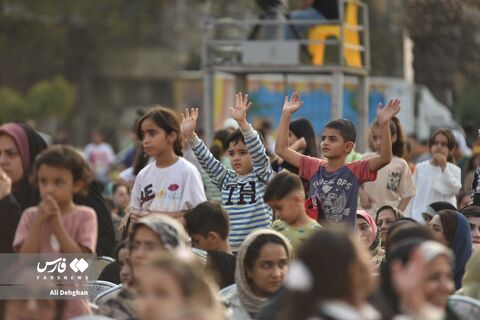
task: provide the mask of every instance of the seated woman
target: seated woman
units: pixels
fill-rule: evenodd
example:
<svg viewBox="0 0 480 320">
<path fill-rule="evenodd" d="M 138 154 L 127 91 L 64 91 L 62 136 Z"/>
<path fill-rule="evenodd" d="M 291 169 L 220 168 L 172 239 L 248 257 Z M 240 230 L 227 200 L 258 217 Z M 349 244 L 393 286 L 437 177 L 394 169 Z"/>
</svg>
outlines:
<svg viewBox="0 0 480 320">
<path fill-rule="evenodd" d="M 480 250 L 476 250 L 472 256 L 467 263 L 465 272 L 464 276 L 462 280 L 462 287 L 454 294 L 468 296 L 478 300 L 480 300 Z"/>
<path fill-rule="evenodd" d="M 283 284 L 285 278 L 289 263 L 292 257 L 292 250 L 288 240 L 281 234 L 275 231 L 267 229 L 261 229 L 253 232 L 245 239 L 238 253 L 235 274 L 235 284 L 220 291 L 219 295 L 223 302 L 232 310 L 232 319 L 238 320 L 255 319 L 258 312 L 265 304 L 280 288 Z"/>
<path fill-rule="evenodd" d="M 302 247 L 298 250 L 296 260 L 292 262 L 286 282 L 286 291 L 279 319 L 284 320 L 296 319 L 300 320 L 313 319 L 317 320 L 324 319 L 334 320 L 353 319 L 380 319 L 377 311 L 367 303 L 366 299 L 373 289 L 374 283 L 371 272 L 370 257 L 366 249 L 351 237 L 346 230 L 333 228 L 326 228 L 320 230 L 303 243 Z"/>
<path fill-rule="evenodd" d="M 187 247 L 188 237 L 183 227 L 174 219 L 164 215 L 150 215 L 139 220 L 133 225 L 130 236 L 129 253 L 129 258 L 125 262 L 129 264 L 131 273 L 133 277 L 124 279 L 130 284 L 124 284 L 123 288 L 113 297 L 100 305 L 98 314 L 122 320 L 125 319 L 137 319 L 134 302 L 137 294 L 135 288 L 137 278 L 142 275 L 144 268 L 155 255 L 165 252 Z"/>
<path fill-rule="evenodd" d="M 14 234 L 22 212 L 29 207 L 39 205 L 39 190 L 31 185 L 29 179 L 36 156 L 47 148 L 47 144 L 40 135 L 27 125 L 14 123 L 6 123 L 0 126 L 0 155 L 2 159 L 0 163 L 0 213 L 9 212 L 0 216 L 0 253 L 9 253 L 13 252 L 12 246 Z M 97 183 L 93 182 L 88 185 L 88 195 L 76 195 L 74 201 L 77 205 L 84 205 L 92 208 L 96 211 L 98 226 L 98 236 L 96 254 L 110 256 L 114 245 L 114 232 L 111 217 Z"/>
<path fill-rule="evenodd" d="M 138 310 L 138 319 L 142 320 L 157 319 L 195 319 L 224 320 L 225 310 L 216 296 L 218 289 L 212 279 L 202 272 L 202 267 L 191 252 L 185 251 L 177 251 L 176 253 L 166 252 L 154 257 L 147 264 L 137 278 L 138 298 L 137 302 Z"/>
<path fill-rule="evenodd" d="M 370 252 L 372 256 L 371 262 L 374 267 L 377 271 L 385 256 L 385 252 L 381 245 L 381 237 L 378 231 L 377 226 L 375 222 L 368 212 L 361 210 L 357 210 L 356 226 L 355 230 L 357 238 Z"/>
<path fill-rule="evenodd" d="M 429 223 L 429 227 L 432 231 L 437 241 L 438 241 L 453 250 L 455 258 L 455 263 L 453 275 L 455 282 L 455 288 L 460 289 L 462 278 L 465 270 L 465 266 L 472 253 L 472 245 L 470 226 L 466 218 L 461 214 L 452 210 L 440 210 Z"/>
<path fill-rule="evenodd" d="M 404 217 L 400 210 L 389 205 L 386 205 L 379 208 L 376 213 L 375 224 L 376 222 L 377 227 L 380 231 L 382 248 L 384 248 L 387 240 L 387 233 L 391 225 L 402 217 Z"/>
<path fill-rule="evenodd" d="M 417 238 L 405 240 L 387 255 L 387 262 L 381 273 L 381 292 L 384 298 L 384 304 L 389 307 L 390 314 L 382 314 L 384 318 L 393 318 L 398 315 L 405 315 L 415 319 L 458 319 L 454 312 L 448 308 L 448 298 L 454 291 L 454 285 L 452 268 L 454 259 L 452 251 L 445 246 L 437 242 Z"/>
</svg>

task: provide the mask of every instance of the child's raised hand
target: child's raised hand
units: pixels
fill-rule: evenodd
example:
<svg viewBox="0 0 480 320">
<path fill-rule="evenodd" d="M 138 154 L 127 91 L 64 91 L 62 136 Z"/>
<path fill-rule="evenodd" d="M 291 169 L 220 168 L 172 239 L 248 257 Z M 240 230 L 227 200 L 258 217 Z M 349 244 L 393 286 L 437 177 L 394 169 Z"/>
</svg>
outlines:
<svg viewBox="0 0 480 320">
<path fill-rule="evenodd" d="M 196 121 L 198 117 L 198 108 L 191 108 L 190 111 L 186 107 L 185 110 L 181 115 L 182 119 L 181 128 L 183 135 L 189 140 L 190 140 L 195 136 Z"/>
<path fill-rule="evenodd" d="M 399 98 L 394 100 L 390 100 L 387 105 L 383 109 L 381 103 L 378 104 L 377 111 L 377 118 L 378 122 L 380 125 L 384 124 L 388 124 L 391 119 L 400 111 L 400 102 Z"/>
<path fill-rule="evenodd" d="M 303 101 L 300 100 L 300 95 L 299 93 L 295 91 L 292 95 L 290 100 L 289 100 L 287 95 L 285 98 L 283 107 L 282 112 L 292 114 L 298 110 L 303 104 Z"/>
<path fill-rule="evenodd" d="M 247 124 L 247 111 L 251 104 L 251 102 L 248 102 L 248 94 L 243 95 L 240 91 L 235 97 L 235 105 L 234 107 L 230 107 L 230 109 L 232 113 L 232 117 L 239 123 L 240 127 L 245 127 L 245 124 Z"/>
</svg>

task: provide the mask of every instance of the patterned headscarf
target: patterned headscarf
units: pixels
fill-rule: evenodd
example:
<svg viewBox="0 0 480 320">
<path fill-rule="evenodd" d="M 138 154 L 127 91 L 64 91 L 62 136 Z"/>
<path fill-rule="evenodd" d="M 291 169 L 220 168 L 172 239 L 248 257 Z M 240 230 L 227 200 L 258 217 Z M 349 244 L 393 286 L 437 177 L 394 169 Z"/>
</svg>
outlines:
<svg viewBox="0 0 480 320">
<path fill-rule="evenodd" d="M 166 250 L 170 251 L 179 247 L 187 246 L 189 242 L 189 238 L 185 230 L 181 224 L 174 219 L 166 215 L 152 214 L 141 219 L 133 225 L 132 234 L 134 234 L 139 227 L 142 226 L 146 227 L 156 234 L 159 238 L 163 245 Z"/>
<path fill-rule="evenodd" d="M 254 231 L 248 236 L 247 236 L 239 250 L 236 263 L 235 277 L 235 281 L 239 298 L 245 310 L 251 314 L 257 314 L 262 307 L 268 300 L 268 298 L 262 298 L 255 295 L 252 290 L 248 282 L 247 276 L 246 274 L 245 259 L 246 254 L 250 246 L 259 236 L 266 235 L 273 235 L 279 238 L 284 244 L 285 248 L 287 248 L 287 256 L 290 262 L 292 255 L 292 249 L 288 240 L 280 233 L 270 229 L 260 229 Z"/>
</svg>

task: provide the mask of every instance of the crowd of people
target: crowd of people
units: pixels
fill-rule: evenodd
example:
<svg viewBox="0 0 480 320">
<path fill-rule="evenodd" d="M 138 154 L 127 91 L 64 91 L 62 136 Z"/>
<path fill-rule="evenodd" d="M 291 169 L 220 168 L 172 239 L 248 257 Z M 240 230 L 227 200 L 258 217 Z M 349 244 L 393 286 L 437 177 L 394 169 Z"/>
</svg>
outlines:
<svg viewBox="0 0 480 320">
<path fill-rule="evenodd" d="M 215 132 L 213 143 L 209 147 L 203 142 L 197 129 L 198 108 L 185 109 L 180 115 L 165 107 L 153 106 L 135 122 L 135 134 L 138 142 L 116 162 L 113 150 L 98 131 L 92 132 L 92 142 L 83 150 L 60 144 L 48 146 L 37 132 L 25 124 L 7 123 L 0 125 L 0 253 L 85 253 L 114 257 L 114 261 L 104 267 L 98 278 L 117 285 L 110 295 L 95 304 L 85 298 L 62 300 L 5 300 L 0 303 L 0 319 L 68 319 L 93 314 L 118 319 L 202 320 L 255 319 L 463 319 L 466 315 L 449 305 L 449 297 L 459 294 L 480 300 L 480 278 L 475 276 L 479 271 L 480 248 L 480 138 L 472 143 L 471 154 L 462 154 L 458 149 L 460 136 L 445 128 L 434 131 L 417 163 L 412 157 L 412 145 L 405 136 L 397 115 L 401 109 L 399 100 L 392 100 L 385 106 L 380 105 L 369 132 L 370 153 L 355 153 L 356 129 L 352 122 L 345 119 L 335 119 L 327 123 L 318 142 L 309 119 L 291 119 L 303 103 L 298 92 L 285 99 L 275 141 L 265 127 L 256 131 L 247 119 L 248 95 L 237 93 L 228 126 Z M 122 164 L 122 171 L 113 176 L 113 167 Z"/>
</svg>

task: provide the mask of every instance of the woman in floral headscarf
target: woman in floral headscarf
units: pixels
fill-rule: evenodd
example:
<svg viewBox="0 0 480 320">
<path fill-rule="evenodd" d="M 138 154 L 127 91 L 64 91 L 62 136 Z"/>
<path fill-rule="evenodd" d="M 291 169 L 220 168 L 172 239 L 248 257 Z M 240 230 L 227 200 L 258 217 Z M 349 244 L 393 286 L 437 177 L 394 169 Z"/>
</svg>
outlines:
<svg viewBox="0 0 480 320">
<path fill-rule="evenodd" d="M 184 228 L 174 219 L 165 215 L 152 214 L 137 221 L 133 226 L 130 235 L 129 255 L 132 274 L 132 283 L 126 285 L 113 297 L 108 300 L 103 304 L 99 306 L 99 314 L 121 320 L 134 319 L 138 318 L 135 310 L 134 301 L 136 297 L 136 293 L 134 287 L 135 279 L 154 256 L 166 251 L 172 251 L 183 248 L 187 248 L 188 244 L 188 236 Z"/>
<path fill-rule="evenodd" d="M 369 249 L 372 256 L 372 260 L 371 261 L 374 267 L 378 269 L 380 265 L 384 259 L 385 255 L 385 251 L 381 246 L 381 236 L 379 232 L 376 224 L 374 220 L 367 211 L 361 210 L 357 210 L 356 229 L 356 233 L 357 237 L 362 244 L 368 249 Z"/>
</svg>

